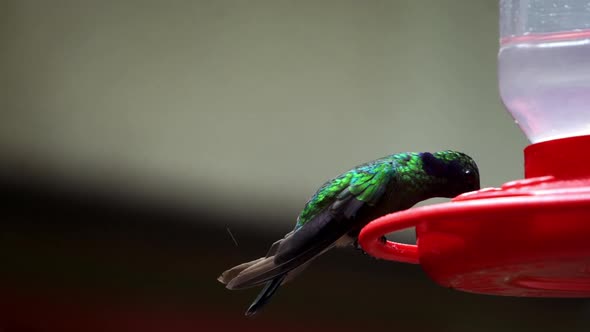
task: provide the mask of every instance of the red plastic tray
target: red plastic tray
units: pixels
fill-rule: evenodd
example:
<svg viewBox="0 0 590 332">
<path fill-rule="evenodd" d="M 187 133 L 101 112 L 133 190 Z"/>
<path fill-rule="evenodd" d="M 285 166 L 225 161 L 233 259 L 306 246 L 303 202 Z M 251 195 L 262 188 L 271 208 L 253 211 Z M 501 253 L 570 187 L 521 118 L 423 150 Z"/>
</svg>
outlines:
<svg viewBox="0 0 590 332">
<path fill-rule="evenodd" d="M 585 153 L 590 145 L 590 136 L 583 136 L 539 143 L 528 147 L 525 151 L 526 179 L 510 182 L 499 188 L 488 188 L 462 195 L 447 203 L 417 208 L 387 215 L 368 224 L 359 235 L 359 242 L 366 252 L 378 258 L 410 263 L 419 263 L 430 277 L 441 285 L 469 292 L 498 295 L 536 297 L 590 297 L 590 154 Z M 416 227 L 417 245 L 400 244 L 388 241 L 384 244 L 378 240 L 383 235 L 410 227 Z"/>
</svg>

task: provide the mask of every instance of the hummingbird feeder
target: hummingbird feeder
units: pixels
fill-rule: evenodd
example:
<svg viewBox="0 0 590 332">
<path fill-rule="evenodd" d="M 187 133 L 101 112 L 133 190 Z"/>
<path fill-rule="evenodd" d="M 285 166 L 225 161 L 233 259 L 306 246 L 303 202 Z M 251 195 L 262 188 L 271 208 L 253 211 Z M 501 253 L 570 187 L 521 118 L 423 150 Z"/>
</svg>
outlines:
<svg viewBox="0 0 590 332">
<path fill-rule="evenodd" d="M 440 285 L 472 293 L 527 297 L 590 297 L 590 4 L 586 1 L 573 0 L 547 1 L 523 0 L 500 0 L 500 51 L 498 56 L 500 93 L 506 107 L 532 144 L 524 149 L 525 178 L 506 183 L 499 188 L 487 188 L 458 196 L 448 203 L 426 206 L 386 215 L 368 224 L 359 234 L 359 243 L 366 252 L 378 258 L 421 265 L 425 272 Z M 410 227 L 416 227 L 417 245 L 380 241 L 380 236 Z"/>
</svg>

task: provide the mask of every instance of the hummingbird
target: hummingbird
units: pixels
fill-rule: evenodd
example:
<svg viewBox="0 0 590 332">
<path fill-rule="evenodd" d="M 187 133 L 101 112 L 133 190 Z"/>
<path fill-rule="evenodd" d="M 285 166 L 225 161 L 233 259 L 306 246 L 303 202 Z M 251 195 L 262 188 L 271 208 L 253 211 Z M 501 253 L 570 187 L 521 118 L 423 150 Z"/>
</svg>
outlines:
<svg viewBox="0 0 590 332">
<path fill-rule="evenodd" d="M 394 154 L 357 166 L 324 183 L 307 202 L 298 217 L 294 229 L 282 238 L 273 243 L 265 256 L 236 266 L 222 273 L 218 280 L 230 290 L 241 289 L 264 285 L 261 291 L 247 310 L 246 316 L 253 316 L 268 302 L 282 284 L 290 281 L 320 255 L 335 247 L 354 247 L 362 251 L 357 241 L 358 234 L 365 225 L 377 218 L 387 214 L 408 209 L 420 201 L 436 197 L 452 198 L 463 193 L 480 189 L 479 171 L 475 161 L 469 156 L 461 152 L 447 150 L 432 153 L 426 152 L 410 152 Z"/>
</svg>

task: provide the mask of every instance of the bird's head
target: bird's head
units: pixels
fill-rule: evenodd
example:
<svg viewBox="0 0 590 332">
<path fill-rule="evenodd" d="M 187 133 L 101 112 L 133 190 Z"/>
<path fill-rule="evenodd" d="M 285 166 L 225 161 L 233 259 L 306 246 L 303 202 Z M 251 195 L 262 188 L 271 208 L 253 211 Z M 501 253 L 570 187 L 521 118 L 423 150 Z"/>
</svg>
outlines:
<svg viewBox="0 0 590 332">
<path fill-rule="evenodd" d="M 478 168 L 474 160 L 469 156 L 461 152 L 449 150 L 432 153 L 426 152 L 420 154 L 423 169 L 426 174 L 434 179 L 437 184 L 437 196 L 451 198 L 463 193 L 480 189 L 480 181 Z"/>
</svg>

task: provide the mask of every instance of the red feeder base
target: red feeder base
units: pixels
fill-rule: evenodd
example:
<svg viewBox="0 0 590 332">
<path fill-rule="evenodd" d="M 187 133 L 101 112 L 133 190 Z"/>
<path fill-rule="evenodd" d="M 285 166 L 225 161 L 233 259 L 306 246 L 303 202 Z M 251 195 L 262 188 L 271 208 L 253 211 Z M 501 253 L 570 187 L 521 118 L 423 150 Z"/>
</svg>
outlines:
<svg viewBox="0 0 590 332">
<path fill-rule="evenodd" d="M 590 165 L 590 154 L 586 153 L 590 143 L 590 135 L 537 143 L 525 149 L 526 179 L 510 182 L 499 188 L 488 188 L 458 196 L 449 203 L 427 206 L 387 215 L 372 222 L 364 228 L 359 236 L 359 242 L 366 252 L 378 258 L 411 263 L 420 263 L 431 278 L 441 285 L 468 292 L 498 295 L 536 297 L 590 297 Z M 418 241 L 416 246 L 389 242 L 383 243 L 378 240 L 383 235 L 415 225 Z"/>
</svg>

